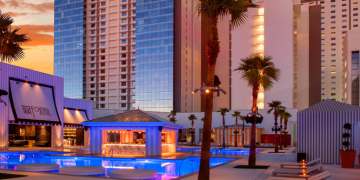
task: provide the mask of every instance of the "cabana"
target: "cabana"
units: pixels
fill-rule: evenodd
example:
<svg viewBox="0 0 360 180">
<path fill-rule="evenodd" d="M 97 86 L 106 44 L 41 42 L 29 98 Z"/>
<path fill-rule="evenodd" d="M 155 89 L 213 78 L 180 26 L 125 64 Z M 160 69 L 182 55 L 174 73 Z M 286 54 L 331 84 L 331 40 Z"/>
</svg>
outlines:
<svg viewBox="0 0 360 180">
<path fill-rule="evenodd" d="M 343 125 L 346 123 L 354 124 L 359 121 L 360 107 L 328 99 L 327 99 L 297 113 L 297 144 L 298 142 L 297 151 L 299 153 L 306 153 L 306 157 L 307 161 L 320 158 L 322 163 L 340 164 L 340 149 L 342 149 L 342 133 L 344 133 Z M 354 144 L 354 138 L 350 138 L 350 144 Z M 354 127 L 350 133 L 350 134 L 354 134 Z"/>
<path fill-rule="evenodd" d="M 131 110 L 133 111 L 128 111 L 118 114 L 87 121 L 82 123 L 86 129 L 90 128 L 90 154 L 103 154 L 107 153 L 120 154 L 129 154 L 138 155 L 157 156 L 169 152 L 176 152 L 178 137 L 178 130 L 183 128 L 182 126 L 144 111 L 138 110 Z"/>
</svg>

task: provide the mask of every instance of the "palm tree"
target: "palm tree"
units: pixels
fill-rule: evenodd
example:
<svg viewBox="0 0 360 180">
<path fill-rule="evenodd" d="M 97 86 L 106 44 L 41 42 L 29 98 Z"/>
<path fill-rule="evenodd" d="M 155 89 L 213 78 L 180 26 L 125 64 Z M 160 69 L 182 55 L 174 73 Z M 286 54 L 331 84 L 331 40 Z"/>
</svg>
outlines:
<svg viewBox="0 0 360 180">
<path fill-rule="evenodd" d="M 220 46 L 218 30 L 218 22 L 219 18 L 223 18 L 229 15 L 231 16 L 231 27 L 234 28 L 238 27 L 245 22 L 247 8 L 252 7 L 256 7 L 256 5 L 248 2 L 247 0 L 197 0 L 197 5 L 196 10 L 199 16 L 201 15 L 205 20 L 206 24 L 207 36 L 208 34 L 206 45 L 206 54 L 208 66 L 207 71 L 207 75 L 206 86 L 210 87 L 214 86 L 215 68 L 217 58 L 220 51 Z M 198 178 L 200 180 L 209 180 L 209 167 L 210 155 L 211 133 L 212 118 L 213 102 L 213 94 L 211 90 L 210 93 L 205 93 L 205 110 L 204 117 L 205 119 L 203 127 L 203 140 L 201 152 L 201 158 L 199 171 Z"/>
<path fill-rule="evenodd" d="M 275 121 L 274 125 L 275 125 L 273 129 L 275 132 L 275 153 L 278 153 L 278 148 L 277 137 L 278 125 L 277 127 L 278 122 L 277 124 L 277 119 L 279 115 L 279 113 L 278 113 L 280 109 L 284 109 L 283 105 L 282 107 L 281 104 L 283 102 L 279 101 L 271 101 L 273 102 L 269 103 L 268 104 L 270 108 L 267 112 L 269 115 L 273 110 L 274 116 L 274 121 Z"/>
<path fill-rule="evenodd" d="M 175 123 L 176 121 L 175 117 L 177 113 L 177 111 L 175 110 L 170 111 L 170 114 L 167 116 L 170 120 L 171 121 Z"/>
<path fill-rule="evenodd" d="M 239 132 L 237 127 L 238 123 L 238 117 L 240 117 L 240 112 L 238 111 L 234 111 L 234 115 L 233 113 L 232 116 L 235 117 L 235 133 L 234 131 L 235 135 L 235 147 L 237 147 L 237 140 L 238 132 Z"/>
<path fill-rule="evenodd" d="M 19 27 L 12 29 L 12 24 L 14 21 L 12 17 L 7 13 L 2 13 L 0 10 L 0 56 L 1 62 L 5 62 L 10 63 L 13 61 L 21 60 L 24 56 L 24 50 L 21 46 L 22 44 L 27 42 L 31 40 L 25 35 L 27 34 L 20 34 L 18 33 L 21 28 Z"/>
<path fill-rule="evenodd" d="M 284 143 L 284 147 L 286 147 L 287 146 L 286 141 L 286 137 L 288 130 L 287 132 L 287 127 L 288 119 L 292 116 L 289 112 L 285 112 L 284 115 L 284 132 L 285 136 Z"/>
<path fill-rule="evenodd" d="M 196 118 L 195 114 L 190 114 L 190 116 L 188 118 L 191 122 L 192 127 L 191 130 L 192 137 L 191 142 L 191 146 L 193 146 L 194 138 L 194 132 L 195 132 L 193 128 L 194 122 L 194 120 L 197 120 L 197 116 Z"/>
<path fill-rule="evenodd" d="M 280 116 L 280 129 L 279 127 L 280 132 L 280 136 L 279 140 L 280 142 L 279 141 L 280 146 L 279 149 L 282 150 L 283 139 L 281 138 L 283 138 L 282 133 L 283 128 L 282 123 L 284 119 L 284 115 L 286 111 L 285 110 L 285 106 L 283 109 L 279 109 L 279 108 L 277 109 L 278 113 L 277 111 L 279 118 Z"/>
<path fill-rule="evenodd" d="M 217 111 L 220 112 L 221 116 L 222 114 L 223 120 L 223 148 L 225 148 L 225 116 L 227 112 L 228 112 L 230 111 L 226 108 L 219 108 L 221 109 Z"/>
<path fill-rule="evenodd" d="M 245 79 L 248 83 L 248 86 L 252 87 L 253 104 L 252 109 L 252 113 L 257 113 L 258 109 L 257 106 L 257 102 L 259 90 L 260 86 L 265 90 L 270 90 L 276 80 L 276 83 L 279 79 L 280 70 L 276 68 L 274 63 L 271 61 L 272 57 L 268 56 L 263 56 L 259 54 L 256 54 L 249 57 L 242 59 L 242 63 L 240 65 L 235 71 L 241 71 L 241 78 Z M 254 121 L 251 127 L 251 139 L 250 146 L 249 163 L 249 167 L 255 167 L 256 165 L 255 139 L 256 122 Z"/>
</svg>

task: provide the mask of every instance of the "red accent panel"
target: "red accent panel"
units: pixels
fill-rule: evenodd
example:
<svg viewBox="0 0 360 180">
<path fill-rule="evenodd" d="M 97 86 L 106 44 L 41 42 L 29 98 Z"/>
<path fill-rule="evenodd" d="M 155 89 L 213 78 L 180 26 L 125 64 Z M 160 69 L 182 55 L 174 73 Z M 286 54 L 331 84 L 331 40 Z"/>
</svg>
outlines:
<svg viewBox="0 0 360 180">
<path fill-rule="evenodd" d="M 275 134 L 262 134 L 261 137 L 261 143 L 275 144 Z M 290 145 L 291 141 L 291 134 L 287 134 L 286 139 L 287 137 L 286 141 L 287 145 Z M 277 141 L 279 145 L 280 136 L 281 135 L 277 134 Z M 285 135 L 283 135 L 282 137 L 282 141 L 284 144 Z"/>
</svg>

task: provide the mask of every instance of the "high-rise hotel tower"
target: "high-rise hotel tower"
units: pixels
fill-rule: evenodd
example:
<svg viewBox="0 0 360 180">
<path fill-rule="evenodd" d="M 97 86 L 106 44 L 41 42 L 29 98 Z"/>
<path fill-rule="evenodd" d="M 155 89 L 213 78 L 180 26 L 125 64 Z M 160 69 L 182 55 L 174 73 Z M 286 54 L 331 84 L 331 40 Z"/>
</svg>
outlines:
<svg viewBox="0 0 360 180">
<path fill-rule="evenodd" d="M 135 41 L 135 0 L 55 0 L 55 39 L 54 74 L 63 77 L 65 89 L 64 93 L 66 97 L 75 98 L 84 98 L 95 101 L 97 108 L 106 109 L 128 110 L 132 108 L 134 100 L 134 79 Z"/>
</svg>

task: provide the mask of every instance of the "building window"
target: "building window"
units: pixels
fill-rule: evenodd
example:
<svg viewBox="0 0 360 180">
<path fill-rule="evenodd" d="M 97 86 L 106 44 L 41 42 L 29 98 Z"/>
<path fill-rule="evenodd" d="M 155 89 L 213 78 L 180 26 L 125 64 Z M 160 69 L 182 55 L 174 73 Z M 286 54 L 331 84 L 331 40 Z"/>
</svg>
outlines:
<svg viewBox="0 0 360 180">
<path fill-rule="evenodd" d="M 100 38 L 101 40 L 105 40 L 105 36 L 101 36 Z"/>
<path fill-rule="evenodd" d="M 126 86 L 126 82 L 121 82 L 121 86 Z"/>
<path fill-rule="evenodd" d="M 122 40 L 122 42 L 121 40 L 122 44 L 126 44 L 126 40 Z"/>
<path fill-rule="evenodd" d="M 354 22 L 357 22 L 359 20 L 357 19 L 353 19 Z"/>
<path fill-rule="evenodd" d="M 126 93 L 126 89 L 121 89 L 121 93 Z"/>
<path fill-rule="evenodd" d="M 342 26 L 342 28 L 347 28 L 346 24 L 345 26 Z"/>
<path fill-rule="evenodd" d="M 332 85 L 335 85 L 337 83 L 335 82 L 331 82 Z"/>
<path fill-rule="evenodd" d="M 126 30 L 126 26 L 122 26 L 121 28 L 122 30 Z"/>
<path fill-rule="evenodd" d="M 122 52 L 123 51 L 126 51 L 127 48 L 125 47 L 121 47 Z"/>
<path fill-rule="evenodd" d="M 101 80 L 105 80 L 105 76 L 101 76 L 100 79 Z"/>
<path fill-rule="evenodd" d="M 353 8 L 354 11 L 358 10 L 358 8 Z"/>
<path fill-rule="evenodd" d="M 95 84 L 90 84 L 90 88 L 95 88 Z"/>
<path fill-rule="evenodd" d="M 347 23 L 347 20 L 342 20 L 342 23 Z"/>
<path fill-rule="evenodd" d="M 91 61 L 95 61 L 95 57 L 91 57 L 90 60 Z"/>
<path fill-rule="evenodd" d="M 331 19 L 335 19 L 337 17 L 335 16 L 331 16 Z"/>
<path fill-rule="evenodd" d="M 105 33 L 107 31 L 105 29 L 101 29 L 101 33 Z"/>
<path fill-rule="evenodd" d="M 126 96 L 121 96 L 121 100 L 126 100 Z"/>
<path fill-rule="evenodd" d="M 121 79 L 126 79 L 126 75 L 121 75 Z"/>
<path fill-rule="evenodd" d="M 127 23 L 127 20 L 126 19 L 122 19 L 121 23 L 122 22 L 123 23 Z"/>
<path fill-rule="evenodd" d="M 331 76 L 331 79 L 336 79 L 336 76 Z"/>
<path fill-rule="evenodd" d="M 336 93 L 331 93 L 331 96 L 336 96 Z"/>
<path fill-rule="evenodd" d="M 100 101 L 105 101 L 105 97 L 100 97 Z"/>
<path fill-rule="evenodd" d="M 126 4 L 125 6 L 122 6 L 122 9 L 127 9 L 127 8 Z"/>
<path fill-rule="evenodd" d="M 100 90 L 100 94 L 105 94 L 105 90 Z"/>
<path fill-rule="evenodd" d="M 121 65 L 126 65 L 126 61 L 121 61 Z"/>
<path fill-rule="evenodd" d="M 95 91 L 90 91 L 90 94 L 93 95 L 95 94 Z"/>
<path fill-rule="evenodd" d="M 352 83 L 352 87 L 351 91 L 352 95 L 352 100 L 351 104 L 354 105 L 359 106 L 359 81 L 356 81 L 355 79 L 358 79 L 359 77 L 359 51 L 352 51 L 351 54 L 352 71 L 351 78 L 353 79 L 355 80 L 351 82 Z"/>
<path fill-rule="evenodd" d="M 101 63 L 100 65 L 101 67 L 105 67 L 105 63 Z"/>
<path fill-rule="evenodd" d="M 91 28 L 95 28 L 96 27 L 95 24 L 91 24 Z"/>
<path fill-rule="evenodd" d="M 101 20 L 107 19 L 106 18 L 106 16 L 101 16 Z"/>
<path fill-rule="evenodd" d="M 104 41 L 103 44 L 102 42 L 100 46 L 105 46 L 105 45 Z"/>
<path fill-rule="evenodd" d="M 106 3 L 104 2 L 100 4 L 102 5 L 100 6 L 106 6 Z"/>
<path fill-rule="evenodd" d="M 335 13 L 337 11 L 333 10 L 332 9 L 331 13 Z"/>
<path fill-rule="evenodd" d="M 126 103 L 121 103 L 121 107 L 124 108 L 126 107 Z"/>
<path fill-rule="evenodd" d="M 121 68 L 121 72 L 126 72 L 126 68 Z"/>
<path fill-rule="evenodd" d="M 100 51 L 101 53 L 105 53 L 107 51 L 105 49 L 101 49 Z"/>
<path fill-rule="evenodd" d="M 91 15 L 93 15 L 97 13 L 95 11 L 91 11 Z"/>
<path fill-rule="evenodd" d="M 358 27 L 358 24 L 354 24 L 353 27 Z"/>
<path fill-rule="evenodd" d="M 347 12 L 347 9 L 342 9 L 342 12 Z"/>
<path fill-rule="evenodd" d="M 101 87 L 105 87 L 105 83 L 101 83 L 100 86 Z"/>
<path fill-rule="evenodd" d="M 347 6 L 347 4 L 342 4 L 342 6 Z"/>
<path fill-rule="evenodd" d="M 105 104 L 100 104 L 100 108 L 105 108 Z"/>
<path fill-rule="evenodd" d="M 107 23 L 103 22 L 102 21 L 101 26 L 105 26 L 106 24 Z"/>
<path fill-rule="evenodd" d="M 121 54 L 121 56 L 122 58 L 126 58 L 126 54 Z"/>
<path fill-rule="evenodd" d="M 93 63 L 94 64 L 90 64 L 91 69 L 92 68 L 95 68 L 95 64 Z"/>
<path fill-rule="evenodd" d="M 99 73 L 103 73 L 101 74 L 105 73 L 105 69 L 103 69 L 99 71 L 101 72 Z"/>
<path fill-rule="evenodd" d="M 333 63 L 337 61 L 335 60 L 331 60 L 332 63 L 333 61 Z"/>
<path fill-rule="evenodd" d="M 336 65 L 331 65 L 331 68 L 336 68 Z"/>
<path fill-rule="evenodd" d="M 101 60 L 105 60 L 105 56 L 101 56 L 100 59 Z"/>
</svg>

